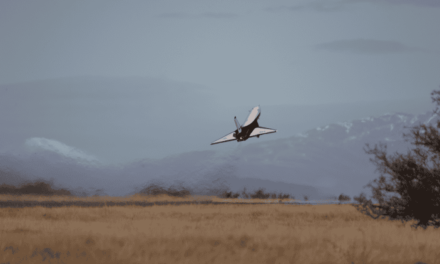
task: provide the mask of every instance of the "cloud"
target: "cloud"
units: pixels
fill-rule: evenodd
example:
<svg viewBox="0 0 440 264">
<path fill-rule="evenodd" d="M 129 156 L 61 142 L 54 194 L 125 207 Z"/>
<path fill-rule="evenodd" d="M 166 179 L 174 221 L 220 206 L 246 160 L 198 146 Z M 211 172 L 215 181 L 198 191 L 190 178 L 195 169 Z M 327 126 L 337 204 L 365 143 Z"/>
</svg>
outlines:
<svg viewBox="0 0 440 264">
<path fill-rule="evenodd" d="M 321 12 L 330 12 L 339 11 L 344 8 L 343 7 L 344 3 L 340 1 L 335 2 L 329 1 L 314 1 L 306 3 L 289 6 L 283 6 L 268 8 L 266 8 L 266 11 L 273 12 L 289 11 L 294 12 L 308 10 L 316 11 Z"/>
<path fill-rule="evenodd" d="M 180 12 L 176 12 L 172 13 L 164 13 L 158 16 L 162 18 L 181 19 L 200 19 L 204 18 L 213 19 L 226 19 L 235 18 L 239 15 L 232 13 L 212 12 L 206 12 L 198 14 L 192 14 Z"/>
<path fill-rule="evenodd" d="M 316 46 L 317 49 L 322 50 L 333 52 L 345 52 L 361 54 L 379 54 L 394 53 L 413 52 L 422 51 L 422 49 L 414 47 L 410 47 L 396 41 L 389 41 L 370 39 L 365 39 L 361 38 L 359 39 L 340 40 L 329 42 L 321 43 Z"/>
<path fill-rule="evenodd" d="M 26 139 L 25 144 L 29 149 L 34 150 L 40 150 L 52 152 L 56 153 L 69 158 L 76 159 L 93 162 L 98 161 L 97 158 L 82 151 L 73 147 L 67 145 L 58 141 L 50 139 L 33 137 L 35 138 Z"/>
<path fill-rule="evenodd" d="M 436 0 L 353 0 L 347 1 L 349 0 L 343 0 L 345 1 L 340 1 L 346 3 L 361 2 L 365 2 L 377 4 L 383 4 L 402 5 L 410 5 L 424 7 L 440 7 L 440 1 Z"/>
<path fill-rule="evenodd" d="M 338 0 L 334 1 L 324 0 L 317 0 L 315 1 L 310 1 L 300 4 L 285 6 L 274 7 L 266 8 L 266 11 L 272 12 L 291 11 L 293 12 L 310 10 L 320 12 L 331 12 L 338 11 L 342 10 L 346 6 L 358 3 L 384 4 L 391 5 L 409 5 L 423 7 L 440 7 L 440 0 Z"/>
</svg>

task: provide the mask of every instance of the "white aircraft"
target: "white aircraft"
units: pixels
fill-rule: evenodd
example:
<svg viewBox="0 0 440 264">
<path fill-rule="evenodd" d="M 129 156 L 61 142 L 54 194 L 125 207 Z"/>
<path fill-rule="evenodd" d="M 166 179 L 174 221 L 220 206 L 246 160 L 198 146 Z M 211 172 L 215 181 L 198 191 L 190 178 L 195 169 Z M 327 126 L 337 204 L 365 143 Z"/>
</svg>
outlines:
<svg viewBox="0 0 440 264">
<path fill-rule="evenodd" d="M 251 137 L 255 137 L 259 138 L 260 135 L 268 134 L 277 132 L 276 130 L 264 127 L 260 127 L 257 121 L 259 118 L 261 113 L 259 105 L 252 109 L 243 126 L 240 126 L 239 122 L 238 122 L 236 117 L 234 117 L 235 125 L 236 123 L 237 130 L 234 131 L 215 141 L 211 145 L 232 141 L 236 140 L 237 142 L 244 141 Z"/>
</svg>

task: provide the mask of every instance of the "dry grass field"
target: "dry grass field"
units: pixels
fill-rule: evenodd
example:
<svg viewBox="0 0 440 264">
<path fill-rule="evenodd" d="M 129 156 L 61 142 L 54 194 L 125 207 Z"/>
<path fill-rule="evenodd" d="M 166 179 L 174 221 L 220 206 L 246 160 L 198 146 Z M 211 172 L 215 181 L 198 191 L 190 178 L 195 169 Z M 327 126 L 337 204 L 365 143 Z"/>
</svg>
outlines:
<svg viewBox="0 0 440 264">
<path fill-rule="evenodd" d="M 361 214 L 352 205 L 301 205 L 283 204 L 276 200 L 266 204 L 250 204 L 256 200 L 246 200 L 247 204 L 241 204 L 242 199 L 228 199 L 229 204 L 197 204 L 175 205 L 82 207 L 77 206 L 48 208 L 39 206 L 24 208 L 0 208 L 0 263 L 192 263 L 386 263 L 413 264 L 417 262 L 440 263 L 440 229 L 412 229 L 409 224 L 384 220 L 375 220 Z M 133 196 L 129 197 L 54 197 L 8 196 L 0 196 L 0 201 L 14 200 L 47 201 L 81 200 L 86 201 L 199 201 L 203 200 L 227 201 L 216 197 L 190 197 L 186 198 Z"/>
</svg>

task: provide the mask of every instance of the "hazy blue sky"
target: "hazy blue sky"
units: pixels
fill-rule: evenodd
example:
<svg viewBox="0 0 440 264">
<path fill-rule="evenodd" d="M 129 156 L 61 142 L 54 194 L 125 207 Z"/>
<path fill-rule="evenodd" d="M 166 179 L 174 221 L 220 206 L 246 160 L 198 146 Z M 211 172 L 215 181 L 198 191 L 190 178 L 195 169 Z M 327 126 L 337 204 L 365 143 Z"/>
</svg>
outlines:
<svg viewBox="0 0 440 264">
<path fill-rule="evenodd" d="M 59 1 L 14 1 L 0 1 L 0 84 L 83 75 L 120 77 L 135 76 L 164 79 L 197 85 L 251 104 L 307 104 L 397 99 L 426 98 L 433 89 L 437 89 L 440 83 L 440 0 L 381 0 L 235 1 Z"/>
<path fill-rule="evenodd" d="M 285 172 L 283 180 L 293 183 L 338 185 L 338 179 L 353 178 L 345 163 L 356 164 L 344 154 L 359 158 L 360 163 L 371 166 L 360 144 L 339 153 L 340 141 L 333 149 L 312 145 L 321 143 L 316 139 L 303 154 L 297 145 L 292 145 L 290 155 L 285 150 L 290 147 L 288 137 L 323 125 L 392 112 L 408 112 L 416 114 L 433 108 L 428 94 L 440 86 L 440 0 L 315 0 L 293 1 L 274 0 L 170 1 L 52 0 L 0 1 L 0 170 L 11 168 L 31 175 L 57 179 L 64 184 L 90 185 L 127 192 L 151 179 L 165 176 L 188 182 L 197 175 L 209 182 L 212 177 L 231 176 L 239 164 L 243 170 L 237 170 L 236 176 L 248 175 L 250 163 L 241 164 L 234 153 L 258 154 L 261 159 L 278 157 L 286 163 L 273 162 Z M 260 126 L 278 129 L 277 133 L 239 143 L 233 142 L 211 146 L 211 142 L 235 130 L 234 115 L 243 123 L 249 110 L 256 105 L 261 105 Z M 257 165 L 261 178 L 274 179 L 283 174 L 271 175 L 271 166 Z M 317 157 L 334 166 L 306 168 L 309 161 Z M 356 188 L 367 184 L 367 178 L 359 177 Z M 103 168 L 82 166 L 89 162 L 103 164 Z M 129 164 L 122 171 L 108 164 Z M 333 180 L 325 175 L 329 171 L 336 175 Z M 283 167 L 295 161 L 298 167 Z M 225 160 L 218 163 L 220 153 L 224 154 Z M 239 152 L 248 146 L 249 152 Z M 306 156 L 305 152 L 317 155 Z"/>
</svg>

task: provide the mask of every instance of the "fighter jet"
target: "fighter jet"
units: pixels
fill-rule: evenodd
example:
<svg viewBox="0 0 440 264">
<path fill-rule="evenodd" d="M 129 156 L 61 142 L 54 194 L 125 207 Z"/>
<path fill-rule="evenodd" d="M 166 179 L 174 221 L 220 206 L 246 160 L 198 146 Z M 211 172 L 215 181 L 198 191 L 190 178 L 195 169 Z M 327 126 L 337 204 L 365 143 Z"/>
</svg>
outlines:
<svg viewBox="0 0 440 264">
<path fill-rule="evenodd" d="M 260 127 L 257 121 L 258 121 L 261 113 L 259 105 L 252 109 L 243 126 L 240 125 L 236 117 L 234 117 L 235 124 L 237 128 L 236 130 L 211 143 L 211 145 L 232 141 L 236 140 L 237 142 L 244 141 L 251 137 L 255 137 L 259 138 L 260 135 L 275 133 L 276 131 L 275 129 Z"/>
</svg>

